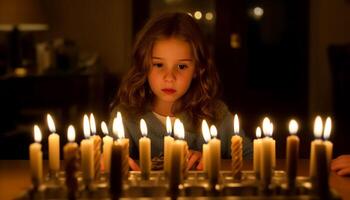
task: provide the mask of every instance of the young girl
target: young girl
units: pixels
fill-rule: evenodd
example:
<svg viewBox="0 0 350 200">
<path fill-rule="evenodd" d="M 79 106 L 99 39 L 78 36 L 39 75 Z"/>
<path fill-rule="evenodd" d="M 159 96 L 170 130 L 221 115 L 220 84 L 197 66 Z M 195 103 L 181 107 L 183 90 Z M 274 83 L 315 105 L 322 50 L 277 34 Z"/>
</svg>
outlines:
<svg viewBox="0 0 350 200">
<path fill-rule="evenodd" d="M 233 133 L 233 117 L 224 103 L 218 99 L 218 87 L 219 79 L 207 46 L 199 27 L 192 17 L 184 13 L 167 13 L 150 20 L 138 34 L 134 46 L 132 57 L 132 67 L 123 80 L 118 91 L 117 98 L 113 105 L 112 118 L 119 110 L 122 114 L 126 134 L 130 141 L 130 156 L 134 159 L 138 159 L 138 141 L 141 135 L 139 122 L 142 117 L 146 121 L 148 128 L 148 136 L 151 140 L 151 151 L 152 157 L 163 155 L 163 138 L 166 134 L 165 120 L 166 116 L 170 116 L 173 122 L 177 117 L 183 122 L 185 129 L 185 139 L 189 145 L 190 153 L 188 168 L 192 167 L 201 156 L 201 150 L 204 140 L 202 136 L 201 125 L 202 120 L 206 119 L 210 125 L 214 124 L 218 131 L 218 136 L 221 140 L 221 148 L 222 158 L 230 158 L 231 137 Z M 245 159 L 251 158 L 252 154 L 251 142 L 243 134 L 243 155 Z"/>
</svg>

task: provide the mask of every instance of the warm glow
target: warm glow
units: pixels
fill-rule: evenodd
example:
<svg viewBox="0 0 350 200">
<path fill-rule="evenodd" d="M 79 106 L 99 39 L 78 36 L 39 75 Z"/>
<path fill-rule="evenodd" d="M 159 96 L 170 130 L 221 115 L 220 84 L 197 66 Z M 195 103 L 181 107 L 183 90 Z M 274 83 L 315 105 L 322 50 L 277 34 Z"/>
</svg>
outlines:
<svg viewBox="0 0 350 200">
<path fill-rule="evenodd" d="M 202 17 L 202 13 L 200 11 L 196 11 L 194 14 L 194 18 L 198 20 L 200 20 Z"/>
<path fill-rule="evenodd" d="M 210 130 L 211 136 L 213 137 L 217 137 L 217 127 L 216 129 L 215 125 L 211 125 Z"/>
<path fill-rule="evenodd" d="M 332 122 L 330 117 L 327 117 L 325 124 L 323 136 L 325 140 L 328 140 L 330 137 L 332 126 Z"/>
<path fill-rule="evenodd" d="M 113 120 L 112 129 L 113 134 L 117 137 L 118 137 L 118 119 L 116 116 Z"/>
<path fill-rule="evenodd" d="M 184 127 L 182 123 L 179 119 L 176 119 L 174 125 L 174 135 L 179 139 L 184 139 L 185 134 L 184 129 Z"/>
<path fill-rule="evenodd" d="M 234 116 L 234 132 L 235 134 L 239 134 L 239 121 L 238 116 L 236 113 Z"/>
<path fill-rule="evenodd" d="M 273 133 L 274 127 L 273 123 L 270 123 L 270 127 L 269 136 L 272 137 Z"/>
<path fill-rule="evenodd" d="M 55 133 L 56 131 L 55 125 L 53 119 L 50 114 L 47 114 L 47 121 L 50 132 Z"/>
<path fill-rule="evenodd" d="M 323 126 L 321 117 L 319 116 L 318 115 L 315 119 L 314 126 L 314 134 L 315 138 L 320 139 L 322 135 Z"/>
<path fill-rule="evenodd" d="M 83 120 L 83 130 L 85 138 L 89 138 L 90 136 L 90 128 L 89 119 L 87 115 L 85 113 Z"/>
<path fill-rule="evenodd" d="M 109 134 L 108 128 L 105 122 L 103 120 L 101 123 L 101 129 L 104 134 L 107 135 Z"/>
<path fill-rule="evenodd" d="M 261 128 L 258 126 L 256 130 L 256 136 L 257 138 L 261 138 L 262 133 L 261 132 Z"/>
<path fill-rule="evenodd" d="M 96 125 L 94 116 L 91 112 L 90 116 L 89 121 L 90 119 L 90 126 L 91 132 L 94 136 L 96 133 Z"/>
<path fill-rule="evenodd" d="M 211 12 L 207 12 L 205 15 L 206 20 L 211 21 L 213 18 L 213 13 Z"/>
<path fill-rule="evenodd" d="M 117 134 L 119 139 L 121 139 L 125 138 L 124 128 L 122 118 L 122 116 L 120 112 L 117 112 Z"/>
<path fill-rule="evenodd" d="M 172 126 L 171 121 L 169 116 L 167 116 L 166 119 L 166 126 L 167 134 L 170 136 L 172 132 Z"/>
<path fill-rule="evenodd" d="M 298 130 L 298 124 L 296 120 L 292 119 L 291 121 L 290 119 L 289 126 L 289 130 L 290 134 L 296 134 Z"/>
<path fill-rule="evenodd" d="M 147 135 L 147 127 L 146 123 L 144 119 L 141 119 L 140 122 L 140 129 L 143 137 L 146 137 Z"/>
<path fill-rule="evenodd" d="M 263 8 L 259 7 L 255 7 L 253 10 L 253 13 L 256 18 L 261 18 L 263 16 L 264 12 Z"/>
<path fill-rule="evenodd" d="M 188 15 L 192 17 L 193 17 L 191 13 L 189 12 L 187 12 Z"/>
<path fill-rule="evenodd" d="M 38 143 L 40 143 L 42 139 L 42 134 L 40 129 L 38 125 L 34 125 L 34 141 Z"/>
<path fill-rule="evenodd" d="M 74 125 L 69 125 L 67 132 L 67 137 L 69 142 L 74 142 L 75 141 L 76 133 L 75 135 L 75 130 L 73 126 Z"/>
<path fill-rule="evenodd" d="M 207 122 L 205 121 L 207 120 L 203 120 L 202 123 L 202 134 L 204 139 L 207 144 L 208 142 L 209 141 L 211 137 L 209 127 Z"/>
<path fill-rule="evenodd" d="M 263 121 L 263 125 L 262 126 L 263 132 L 265 136 L 271 136 L 269 135 L 270 131 L 270 127 L 271 123 L 268 117 L 265 117 Z"/>
</svg>

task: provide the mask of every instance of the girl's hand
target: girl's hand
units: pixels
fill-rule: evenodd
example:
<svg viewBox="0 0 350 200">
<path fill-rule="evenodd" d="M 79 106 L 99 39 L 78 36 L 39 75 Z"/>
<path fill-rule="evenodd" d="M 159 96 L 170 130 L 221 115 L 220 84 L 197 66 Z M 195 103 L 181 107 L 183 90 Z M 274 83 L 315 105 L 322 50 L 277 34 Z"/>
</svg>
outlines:
<svg viewBox="0 0 350 200">
<path fill-rule="evenodd" d="M 129 168 L 130 166 L 131 170 L 136 171 L 140 171 L 140 167 L 138 165 L 133 159 L 129 157 Z"/>
<path fill-rule="evenodd" d="M 189 156 L 187 168 L 189 170 L 193 168 L 191 167 L 198 167 L 196 166 L 195 166 L 197 162 L 199 162 L 200 161 L 202 156 L 201 152 L 197 151 L 189 150 Z"/>
<path fill-rule="evenodd" d="M 335 172 L 337 174 L 341 176 L 346 176 L 350 175 L 350 154 L 346 155 L 342 155 L 333 160 L 332 159 L 331 166 L 331 170 Z"/>
</svg>

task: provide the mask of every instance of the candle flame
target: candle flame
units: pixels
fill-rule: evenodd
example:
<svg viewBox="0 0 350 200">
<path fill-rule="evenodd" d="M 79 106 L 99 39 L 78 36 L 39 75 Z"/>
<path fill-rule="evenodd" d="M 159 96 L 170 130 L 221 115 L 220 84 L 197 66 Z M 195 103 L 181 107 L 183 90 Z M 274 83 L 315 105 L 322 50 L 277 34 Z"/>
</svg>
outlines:
<svg viewBox="0 0 350 200">
<path fill-rule="evenodd" d="M 234 132 L 235 134 L 239 134 L 239 121 L 238 116 L 236 113 L 234 116 Z"/>
<path fill-rule="evenodd" d="M 270 123 L 270 127 L 269 136 L 272 137 L 274 129 L 274 127 L 273 123 Z"/>
<path fill-rule="evenodd" d="M 217 137 L 217 127 L 216 129 L 215 125 L 211 125 L 210 130 L 211 136 L 213 137 Z"/>
<path fill-rule="evenodd" d="M 172 126 L 171 121 L 169 116 L 167 116 L 166 119 L 166 126 L 167 134 L 170 136 L 172 132 Z"/>
<path fill-rule="evenodd" d="M 185 135 L 184 127 L 182 123 L 179 119 L 176 119 L 174 125 L 174 135 L 179 139 L 184 139 Z"/>
<path fill-rule="evenodd" d="M 315 119 L 314 126 L 314 134 L 315 138 L 320 139 L 322 135 L 323 126 L 321 117 L 319 116 L 318 115 Z"/>
<path fill-rule="evenodd" d="M 91 132 L 94 136 L 96 133 L 96 126 L 95 119 L 93 113 L 91 113 L 90 116 L 89 121 L 90 119 L 90 126 Z"/>
<path fill-rule="evenodd" d="M 34 141 L 38 143 L 40 143 L 42 139 L 42 134 L 40 129 L 38 125 L 34 125 Z"/>
<path fill-rule="evenodd" d="M 52 117 L 50 114 L 47 114 L 47 121 L 50 132 L 55 133 L 56 131 L 55 125 Z"/>
<path fill-rule="evenodd" d="M 75 135 L 75 130 L 73 126 L 74 125 L 69 125 L 67 132 L 67 137 L 69 142 L 74 142 L 75 141 L 76 133 Z"/>
<path fill-rule="evenodd" d="M 87 115 L 85 113 L 83 120 L 83 130 L 85 138 L 89 138 L 90 136 L 90 128 L 89 119 Z"/>
<path fill-rule="evenodd" d="M 261 138 L 262 133 L 261 132 L 261 128 L 258 126 L 256 129 L 256 136 L 257 138 Z"/>
<path fill-rule="evenodd" d="M 296 134 L 298 130 L 298 124 L 296 120 L 292 119 L 291 121 L 290 119 L 289 126 L 289 130 L 290 134 Z"/>
<path fill-rule="evenodd" d="M 332 126 L 332 121 L 330 117 L 327 117 L 325 124 L 323 136 L 325 140 L 328 140 L 330 137 Z"/>
<path fill-rule="evenodd" d="M 117 137 L 118 137 L 118 120 L 117 116 L 113 119 L 112 130 L 113 134 Z"/>
<path fill-rule="evenodd" d="M 122 116 L 120 112 L 117 112 L 117 129 L 116 131 L 119 139 L 121 139 L 125 138 L 124 128 L 122 118 Z"/>
<path fill-rule="evenodd" d="M 109 133 L 107 125 L 103 120 L 101 123 L 101 128 L 102 132 L 106 135 L 110 134 Z"/>
<path fill-rule="evenodd" d="M 264 135 L 267 136 L 269 136 L 270 126 L 270 121 L 268 117 L 265 117 L 263 121 L 262 127 Z"/>
<path fill-rule="evenodd" d="M 143 137 L 147 137 L 147 127 L 146 123 L 144 119 L 141 119 L 140 122 L 140 129 Z"/>
<path fill-rule="evenodd" d="M 210 140 L 211 137 L 208 124 L 205 119 L 204 121 L 203 119 L 202 124 L 202 134 L 204 139 L 206 143 Z"/>
</svg>

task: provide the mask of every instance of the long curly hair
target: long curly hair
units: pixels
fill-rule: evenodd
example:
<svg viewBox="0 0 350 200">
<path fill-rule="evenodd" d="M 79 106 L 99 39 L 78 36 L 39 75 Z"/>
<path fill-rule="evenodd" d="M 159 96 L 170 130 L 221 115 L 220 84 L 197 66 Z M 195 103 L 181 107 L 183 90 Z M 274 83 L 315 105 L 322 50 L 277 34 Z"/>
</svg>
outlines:
<svg viewBox="0 0 350 200">
<path fill-rule="evenodd" d="M 185 13 L 164 13 L 148 21 L 141 31 L 137 35 L 132 54 L 132 64 L 131 68 L 123 79 L 119 88 L 116 99 L 112 106 L 118 106 L 118 108 L 137 115 L 141 115 L 150 110 L 154 96 L 151 90 L 147 79 L 151 64 L 152 49 L 155 42 L 160 39 L 175 38 L 181 39 L 189 43 L 194 57 L 195 65 L 195 75 L 187 92 L 179 99 L 175 102 L 172 108 L 172 112 L 176 115 L 185 111 L 192 121 L 195 127 L 197 127 L 201 119 L 206 119 L 210 121 L 215 121 L 217 115 L 215 107 L 217 102 L 219 91 L 219 77 L 213 62 L 212 57 L 206 43 L 199 26 L 192 17 Z"/>
</svg>

